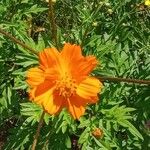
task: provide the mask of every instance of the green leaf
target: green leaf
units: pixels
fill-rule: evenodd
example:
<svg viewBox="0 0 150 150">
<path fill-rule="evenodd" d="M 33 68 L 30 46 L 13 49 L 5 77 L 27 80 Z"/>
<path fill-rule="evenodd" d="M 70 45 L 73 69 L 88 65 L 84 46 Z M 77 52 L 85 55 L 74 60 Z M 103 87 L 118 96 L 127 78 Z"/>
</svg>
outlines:
<svg viewBox="0 0 150 150">
<path fill-rule="evenodd" d="M 71 140 L 69 136 L 67 136 L 65 142 L 65 144 L 67 148 L 71 148 Z"/>
<path fill-rule="evenodd" d="M 90 127 L 87 127 L 80 136 L 79 140 L 77 141 L 81 144 L 82 144 L 86 141 L 87 141 L 90 134 Z"/>
<path fill-rule="evenodd" d="M 37 123 L 35 122 L 39 122 L 41 115 L 43 110 L 42 109 L 39 105 L 33 103 L 27 102 L 29 103 L 22 103 L 20 104 L 22 109 L 21 108 L 21 113 L 23 116 L 27 116 L 26 122 L 27 121 L 32 122 L 32 124 Z"/>
<path fill-rule="evenodd" d="M 84 120 L 82 121 L 81 121 L 79 126 L 77 127 L 79 128 L 83 128 L 89 126 L 90 122 L 90 120 Z"/>
<path fill-rule="evenodd" d="M 127 127 L 132 134 L 137 137 L 141 139 L 142 140 L 144 140 L 142 135 L 141 134 L 130 122 L 126 120 L 122 120 L 121 122 L 121 119 L 118 123 L 122 126 Z"/>
<path fill-rule="evenodd" d="M 107 145 L 104 141 L 100 140 L 97 140 L 94 136 L 93 138 L 94 140 L 98 146 L 104 150 L 110 150 L 112 149 L 108 146 L 110 145 Z"/>
</svg>

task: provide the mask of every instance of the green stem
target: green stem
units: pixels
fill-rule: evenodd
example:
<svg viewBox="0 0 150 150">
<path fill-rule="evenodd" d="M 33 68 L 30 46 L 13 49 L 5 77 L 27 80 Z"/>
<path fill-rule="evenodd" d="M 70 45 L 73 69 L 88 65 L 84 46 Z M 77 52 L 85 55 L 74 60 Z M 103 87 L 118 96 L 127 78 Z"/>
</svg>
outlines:
<svg viewBox="0 0 150 150">
<path fill-rule="evenodd" d="M 31 150 L 35 150 L 37 143 L 38 138 L 40 133 L 40 130 L 43 124 L 43 123 L 45 112 L 43 111 L 40 119 L 36 133 L 34 139 Z"/>
<path fill-rule="evenodd" d="M 146 80 L 134 79 L 123 78 L 113 77 L 101 77 L 97 76 L 95 77 L 102 81 L 106 81 L 119 82 L 124 82 L 133 83 L 146 84 L 150 85 L 150 80 Z"/>
<path fill-rule="evenodd" d="M 51 30 L 52 40 L 55 44 L 56 48 L 58 48 L 57 37 L 57 28 L 56 24 L 55 19 L 54 9 L 52 0 L 49 0 L 49 19 Z"/>
<path fill-rule="evenodd" d="M 20 45 L 24 48 L 30 51 L 30 52 L 35 54 L 38 55 L 38 53 L 33 49 L 19 40 L 14 37 L 9 33 L 4 31 L 4 30 L 0 28 L 0 33 L 4 35 L 10 39 L 14 42 Z"/>
</svg>

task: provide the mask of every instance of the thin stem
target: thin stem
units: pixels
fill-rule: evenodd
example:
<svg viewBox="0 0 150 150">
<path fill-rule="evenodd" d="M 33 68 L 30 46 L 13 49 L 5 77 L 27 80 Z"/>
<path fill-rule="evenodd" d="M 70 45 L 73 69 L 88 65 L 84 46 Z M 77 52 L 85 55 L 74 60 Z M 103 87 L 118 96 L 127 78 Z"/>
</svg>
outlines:
<svg viewBox="0 0 150 150">
<path fill-rule="evenodd" d="M 19 40 L 14 37 L 9 33 L 4 31 L 4 30 L 0 28 L 0 33 L 4 35 L 10 39 L 14 42 L 20 45 L 24 48 L 28 50 L 32 53 L 37 54 L 35 55 L 39 54 L 33 49 Z"/>
<path fill-rule="evenodd" d="M 106 82 L 104 81 L 118 82 L 124 82 L 133 83 L 146 84 L 150 85 L 150 80 L 146 80 L 132 79 L 125 78 L 111 77 L 101 77 L 97 76 L 96 78 L 98 78 L 100 80 Z"/>
<path fill-rule="evenodd" d="M 36 132 L 32 146 L 31 150 L 35 150 L 35 149 L 37 142 L 40 132 L 40 130 L 42 126 L 44 118 L 45 112 L 43 111 L 39 122 L 38 127 L 36 131 Z"/>
<path fill-rule="evenodd" d="M 52 0 L 49 0 L 49 19 L 51 30 L 52 37 L 52 41 L 54 42 L 56 47 L 58 48 L 58 46 L 57 43 L 58 45 L 57 40 L 57 28 L 56 24 L 55 19 L 54 9 Z"/>
</svg>

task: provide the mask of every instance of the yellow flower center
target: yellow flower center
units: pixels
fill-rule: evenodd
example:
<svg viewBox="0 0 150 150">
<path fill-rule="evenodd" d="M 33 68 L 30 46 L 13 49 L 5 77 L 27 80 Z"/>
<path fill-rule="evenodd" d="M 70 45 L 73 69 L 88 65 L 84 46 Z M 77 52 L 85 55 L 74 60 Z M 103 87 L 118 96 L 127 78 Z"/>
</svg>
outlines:
<svg viewBox="0 0 150 150">
<path fill-rule="evenodd" d="M 59 93 L 59 95 L 65 97 L 63 98 L 68 98 L 74 94 L 76 89 L 76 83 L 75 79 L 74 79 L 67 75 L 63 76 L 60 80 L 56 81 L 56 89 Z"/>
</svg>

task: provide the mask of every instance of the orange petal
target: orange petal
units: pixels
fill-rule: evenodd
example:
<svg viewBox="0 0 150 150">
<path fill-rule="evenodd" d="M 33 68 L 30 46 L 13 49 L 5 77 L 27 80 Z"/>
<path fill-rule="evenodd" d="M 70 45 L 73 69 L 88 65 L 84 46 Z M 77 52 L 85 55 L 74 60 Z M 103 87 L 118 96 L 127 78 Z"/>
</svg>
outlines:
<svg viewBox="0 0 150 150">
<path fill-rule="evenodd" d="M 52 82 L 48 81 L 44 81 L 44 82 L 37 86 L 35 92 L 35 97 L 36 97 L 46 92 L 50 89 L 52 89 L 52 87 L 53 87 L 55 83 L 51 81 Z"/>
<path fill-rule="evenodd" d="M 61 52 L 61 57 L 69 64 L 71 64 L 83 58 L 81 51 L 81 47 L 74 44 L 74 45 L 69 44 L 71 43 L 65 43 L 65 44 L 62 51 Z"/>
<path fill-rule="evenodd" d="M 54 83 L 49 81 L 46 81 L 42 83 L 37 86 L 32 88 L 33 89 L 30 89 L 29 93 L 29 97 L 31 100 L 40 95 L 41 95 L 46 92 L 54 86 Z"/>
<path fill-rule="evenodd" d="M 84 99 L 80 97 L 76 95 L 77 96 L 74 96 L 69 99 L 67 99 L 68 104 L 67 107 L 69 111 L 73 117 L 75 119 L 79 119 L 85 112 L 86 101 L 82 100 Z"/>
<path fill-rule="evenodd" d="M 56 100 L 57 101 L 61 101 L 61 105 L 58 111 L 56 112 L 59 113 L 63 108 L 67 107 L 67 103 L 66 99 L 62 96 L 59 95 L 58 92 L 54 92 L 53 94 L 54 98 L 54 102 Z"/>
<path fill-rule="evenodd" d="M 76 78 L 80 83 L 81 81 L 81 80 L 85 78 L 82 78 L 86 76 L 96 67 L 97 63 L 97 61 L 95 57 L 93 56 L 89 56 L 85 57 L 82 61 L 80 61 L 77 63 L 76 64 L 72 72 L 72 73 L 75 79 Z M 77 70 L 79 71 L 76 71 Z"/>
<path fill-rule="evenodd" d="M 79 64 L 79 72 L 83 74 L 83 75 L 87 75 L 95 68 L 98 63 L 95 57 L 93 56 L 87 56 L 87 58 L 86 56 L 82 65 L 82 62 L 80 66 Z"/>
<path fill-rule="evenodd" d="M 43 82 L 45 78 L 44 76 L 44 72 L 40 69 L 36 67 L 37 68 L 32 68 L 27 71 L 27 83 L 31 86 L 36 86 Z"/>
<path fill-rule="evenodd" d="M 43 106 L 44 110 L 48 112 L 48 113 L 52 115 L 53 114 L 57 113 L 60 107 L 61 107 L 62 101 L 59 99 L 54 99 L 53 93 L 53 89 L 51 89 L 41 95 L 36 97 L 35 97 L 34 101 L 39 104 Z"/>
<path fill-rule="evenodd" d="M 59 71 L 54 67 L 55 68 L 47 68 L 45 71 L 45 79 L 51 81 L 49 82 L 54 82 L 56 79 L 57 81 L 60 75 Z"/>
<path fill-rule="evenodd" d="M 76 90 L 76 93 L 81 97 L 85 99 L 89 99 L 93 100 L 91 99 L 95 100 L 94 99 L 93 97 L 97 97 L 97 95 L 100 91 L 102 87 L 102 86 L 101 82 L 97 79 L 92 77 L 87 77 L 86 79 L 81 82 L 78 86 Z"/>
<path fill-rule="evenodd" d="M 29 90 L 29 99 L 32 100 L 36 97 L 35 96 L 36 87 L 35 87 Z"/>
<path fill-rule="evenodd" d="M 52 48 L 47 48 L 45 49 L 39 53 L 40 64 L 42 67 L 43 68 L 47 68 L 54 67 L 55 66 L 60 68 L 61 63 L 60 60 L 60 53 L 56 50 L 58 49 Z"/>
<path fill-rule="evenodd" d="M 80 80 L 80 77 L 82 80 L 82 76 L 85 76 L 89 74 L 94 68 L 97 64 L 97 61 L 95 57 L 93 56 L 88 56 L 86 57 L 82 56 L 82 54 L 81 47 L 76 45 L 72 45 L 68 43 L 67 42 L 64 46 L 64 47 L 61 53 L 61 57 L 62 57 L 65 63 L 65 66 L 70 69 L 69 70 L 71 73 L 74 79 L 75 78 L 76 78 Z"/>
<path fill-rule="evenodd" d="M 76 44 L 72 45 L 69 43 L 65 43 L 65 44 L 62 51 L 61 52 L 61 56 L 63 59 L 63 64 L 62 64 L 64 69 L 67 69 L 64 71 L 68 72 L 69 70 L 69 73 L 72 73 L 72 69 L 73 71 L 76 70 L 77 65 L 79 62 L 80 61 L 84 58 L 82 55 L 80 46 L 74 45 Z"/>
</svg>

